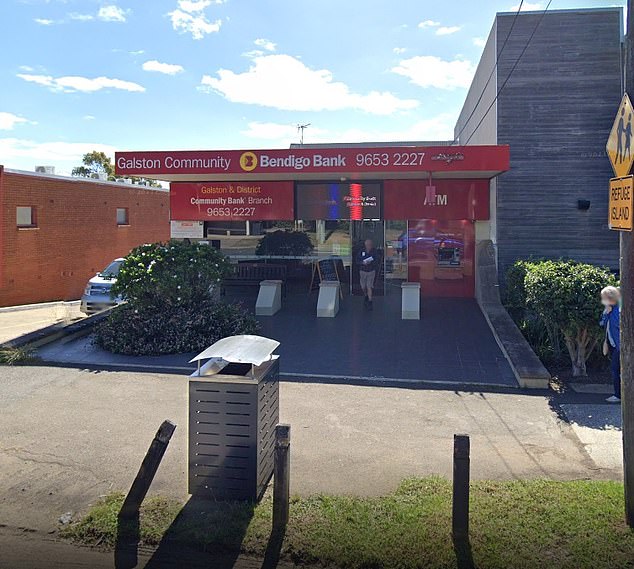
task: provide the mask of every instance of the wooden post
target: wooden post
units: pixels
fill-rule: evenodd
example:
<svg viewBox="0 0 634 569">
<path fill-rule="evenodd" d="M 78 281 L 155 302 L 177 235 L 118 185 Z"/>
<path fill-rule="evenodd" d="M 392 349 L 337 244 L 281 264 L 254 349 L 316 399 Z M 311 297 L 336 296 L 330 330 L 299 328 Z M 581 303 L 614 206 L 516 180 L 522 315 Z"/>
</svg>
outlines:
<svg viewBox="0 0 634 569">
<path fill-rule="evenodd" d="M 277 424 L 275 431 L 274 483 L 273 492 L 273 533 L 279 532 L 283 533 L 288 522 L 289 514 L 290 488 L 290 425 L 284 424 Z"/>
<path fill-rule="evenodd" d="M 159 428 L 151 444 L 119 513 L 119 518 L 133 518 L 139 513 L 139 509 L 147 493 L 160 464 L 172 436 L 177 426 L 168 420 L 165 420 Z"/>
<path fill-rule="evenodd" d="M 469 491 L 470 469 L 470 440 L 468 435 L 454 435 L 453 472 L 453 490 L 452 513 L 452 531 L 454 539 L 461 540 L 468 539 L 469 531 Z"/>
<path fill-rule="evenodd" d="M 625 504 L 625 515 L 627 524 L 634 529 L 634 344 L 634 246 L 632 232 L 620 231 L 620 270 L 622 299 L 621 320 L 621 348 L 620 352 L 621 362 L 622 391 L 621 396 Z M 625 82 L 626 90 L 631 96 L 634 91 L 634 0 L 628 0 L 627 25 L 627 33 L 625 45 Z"/>
</svg>

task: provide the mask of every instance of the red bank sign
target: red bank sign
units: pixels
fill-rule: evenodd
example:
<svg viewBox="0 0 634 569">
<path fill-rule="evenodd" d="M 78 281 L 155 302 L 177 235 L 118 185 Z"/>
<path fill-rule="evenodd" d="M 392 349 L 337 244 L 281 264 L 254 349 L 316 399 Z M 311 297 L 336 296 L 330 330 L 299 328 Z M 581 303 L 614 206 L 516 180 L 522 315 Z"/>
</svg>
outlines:
<svg viewBox="0 0 634 569">
<path fill-rule="evenodd" d="M 325 148 L 261 150 L 199 151 L 148 152 L 117 152 L 115 158 L 117 175 L 152 176 L 168 176 L 202 174 L 212 176 L 216 175 L 249 174 L 257 175 L 272 174 L 287 174 L 299 172 L 314 173 L 340 173 L 446 171 L 478 171 L 501 172 L 509 169 L 509 146 L 441 146 L 439 147 Z"/>
<path fill-rule="evenodd" d="M 291 181 L 273 182 L 252 182 L 170 183 L 170 207 L 172 220 L 184 220 L 211 221 L 224 220 L 228 221 L 251 220 L 257 221 L 274 220 L 294 220 L 294 185 Z"/>
</svg>

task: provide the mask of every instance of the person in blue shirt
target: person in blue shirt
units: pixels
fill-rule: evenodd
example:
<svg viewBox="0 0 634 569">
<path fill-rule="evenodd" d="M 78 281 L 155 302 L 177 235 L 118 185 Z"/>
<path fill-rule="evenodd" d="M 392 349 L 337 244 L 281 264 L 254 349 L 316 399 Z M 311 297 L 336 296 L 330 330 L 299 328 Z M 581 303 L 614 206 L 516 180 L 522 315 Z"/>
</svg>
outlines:
<svg viewBox="0 0 634 569">
<path fill-rule="evenodd" d="M 601 301 L 605 308 L 601 317 L 600 325 L 606 328 L 606 336 L 604 344 L 604 352 L 606 356 L 606 346 L 611 359 L 611 370 L 614 386 L 614 395 L 610 396 L 606 401 L 612 403 L 620 403 L 621 399 L 620 347 L 620 309 L 619 304 L 621 297 L 619 289 L 612 286 L 607 286 L 601 292 Z"/>
</svg>

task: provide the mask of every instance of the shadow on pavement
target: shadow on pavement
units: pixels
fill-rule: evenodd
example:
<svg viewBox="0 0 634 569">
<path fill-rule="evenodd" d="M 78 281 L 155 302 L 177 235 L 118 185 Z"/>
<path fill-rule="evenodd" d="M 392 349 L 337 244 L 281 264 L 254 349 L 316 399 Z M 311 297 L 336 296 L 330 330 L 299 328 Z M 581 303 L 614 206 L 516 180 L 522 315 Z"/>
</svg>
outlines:
<svg viewBox="0 0 634 569">
<path fill-rule="evenodd" d="M 622 426 L 621 404 L 612 404 L 605 401 L 607 395 L 602 393 L 579 393 L 567 387 L 559 393 L 552 392 L 549 397 L 549 407 L 561 421 L 566 423 L 597 430 L 621 430 Z"/>
</svg>

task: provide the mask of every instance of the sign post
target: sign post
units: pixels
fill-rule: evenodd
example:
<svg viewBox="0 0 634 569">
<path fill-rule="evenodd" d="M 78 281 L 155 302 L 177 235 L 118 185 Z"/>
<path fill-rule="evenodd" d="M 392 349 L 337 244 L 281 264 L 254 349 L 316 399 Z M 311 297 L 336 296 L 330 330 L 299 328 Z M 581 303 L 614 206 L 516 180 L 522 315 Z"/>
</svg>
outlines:
<svg viewBox="0 0 634 569">
<path fill-rule="evenodd" d="M 634 246 L 632 228 L 632 177 L 629 176 L 634 158 L 632 154 L 633 121 L 634 115 L 631 102 L 626 92 L 621 102 L 606 147 L 617 180 L 610 180 L 610 200 L 609 223 L 611 229 L 620 230 L 620 272 L 622 297 L 621 320 L 621 346 L 620 355 L 622 387 L 621 399 L 623 450 L 625 517 L 628 525 L 634 529 L 634 279 Z M 625 48 L 626 91 L 634 92 L 634 0 L 628 0 L 627 29 Z"/>
</svg>

